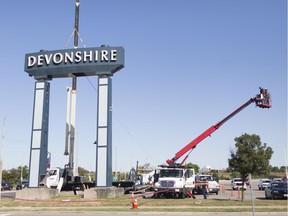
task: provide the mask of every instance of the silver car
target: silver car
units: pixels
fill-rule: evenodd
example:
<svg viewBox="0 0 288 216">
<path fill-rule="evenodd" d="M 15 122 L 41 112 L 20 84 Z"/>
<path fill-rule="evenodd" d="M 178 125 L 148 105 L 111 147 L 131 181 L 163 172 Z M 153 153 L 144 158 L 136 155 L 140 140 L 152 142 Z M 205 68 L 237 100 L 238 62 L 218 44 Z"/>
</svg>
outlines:
<svg viewBox="0 0 288 216">
<path fill-rule="evenodd" d="M 266 189 L 271 181 L 270 179 L 261 179 L 260 181 L 259 179 L 258 188 L 260 190 L 265 190 L 265 187 Z"/>
</svg>

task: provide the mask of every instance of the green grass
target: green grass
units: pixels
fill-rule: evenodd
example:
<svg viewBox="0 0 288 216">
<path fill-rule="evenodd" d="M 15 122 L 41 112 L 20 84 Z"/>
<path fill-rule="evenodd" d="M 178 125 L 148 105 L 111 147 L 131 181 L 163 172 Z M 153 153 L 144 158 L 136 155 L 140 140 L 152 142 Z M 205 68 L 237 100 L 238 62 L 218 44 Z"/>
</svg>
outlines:
<svg viewBox="0 0 288 216">
<path fill-rule="evenodd" d="M 201 199 L 148 199 L 137 197 L 139 209 L 131 209 L 131 195 L 125 195 L 117 198 L 95 199 L 85 199 L 78 195 L 76 196 L 62 195 L 53 199 L 40 201 L 35 200 L 31 201 L 23 200 L 1 199 L 1 211 L 15 211 L 19 210 L 36 211 L 54 210 L 61 211 L 115 211 L 120 212 L 124 211 L 161 212 L 169 210 L 169 212 L 252 212 L 251 201 L 247 200 L 242 201 L 238 200 L 220 199 L 209 199 L 205 200 Z M 281 211 L 283 212 L 287 211 L 287 200 L 268 200 L 264 199 L 254 201 L 256 211 L 267 212 L 277 212 Z"/>
</svg>

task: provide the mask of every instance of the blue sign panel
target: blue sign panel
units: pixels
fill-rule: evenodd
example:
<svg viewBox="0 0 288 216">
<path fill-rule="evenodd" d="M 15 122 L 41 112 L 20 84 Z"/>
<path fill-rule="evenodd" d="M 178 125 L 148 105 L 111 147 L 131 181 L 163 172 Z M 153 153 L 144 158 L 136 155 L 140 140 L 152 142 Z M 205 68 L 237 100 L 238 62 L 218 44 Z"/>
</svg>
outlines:
<svg viewBox="0 0 288 216">
<path fill-rule="evenodd" d="M 90 48 L 86 48 L 68 49 L 48 51 L 42 51 L 35 53 L 30 53 L 25 55 L 25 66 L 24 70 L 31 76 L 33 76 L 37 80 L 45 80 L 54 78 L 80 76 L 108 75 L 112 75 L 124 67 L 124 49 L 120 47 L 100 46 L 102 47 Z"/>
</svg>

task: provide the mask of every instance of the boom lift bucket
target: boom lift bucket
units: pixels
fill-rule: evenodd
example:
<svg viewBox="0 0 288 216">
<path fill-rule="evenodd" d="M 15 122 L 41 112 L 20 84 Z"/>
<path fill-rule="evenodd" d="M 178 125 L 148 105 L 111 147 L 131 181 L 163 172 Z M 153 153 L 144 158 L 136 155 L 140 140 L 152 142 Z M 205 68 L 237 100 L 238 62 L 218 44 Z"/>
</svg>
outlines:
<svg viewBox="0 0 288 216">
<path fill-rule="evenodd" d="M 271 103 L 271 97 L 270 93 L 269 93 L 267 88 L 263 88 L 259 87 L 260 91 L 260 93 L 256 95 L 255 99 L 256 105 L 257 106 L 261 108 L 269 108 L 267 109 L 271 108 L 272 104 Z"/>
</svg>

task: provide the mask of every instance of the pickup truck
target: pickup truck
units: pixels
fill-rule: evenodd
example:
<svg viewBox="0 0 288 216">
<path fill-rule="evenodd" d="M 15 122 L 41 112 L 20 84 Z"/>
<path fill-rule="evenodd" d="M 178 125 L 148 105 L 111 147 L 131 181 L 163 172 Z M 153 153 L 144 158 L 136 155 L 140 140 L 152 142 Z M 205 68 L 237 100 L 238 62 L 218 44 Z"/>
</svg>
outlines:
<svg viewBox="0 0 288 216">
<path fill-rule="evenodd" d="M 202 193 L 202 188 L 201 186 L 206 183 L 207 185 L 207 192 L 210 193 L 215 193 L 217 196 L 220 189 L 220 185 L 214 179 L 211 175 L 207 175 L 202 174 L 195 176 L 195 187 L 194 192 L 200 194 Z"/>
<path fill-rule="evenodd" d="M 233 190 L 237 190 L 239 189 L 237 188 L 242 189 L 242 186 L 245 191 L 246 189 L 246 184 L 245 180 L 243 183 L 243 180 L 240 178 L 233 178 L 231 181 L 231 185 Z"/>
</svg>

